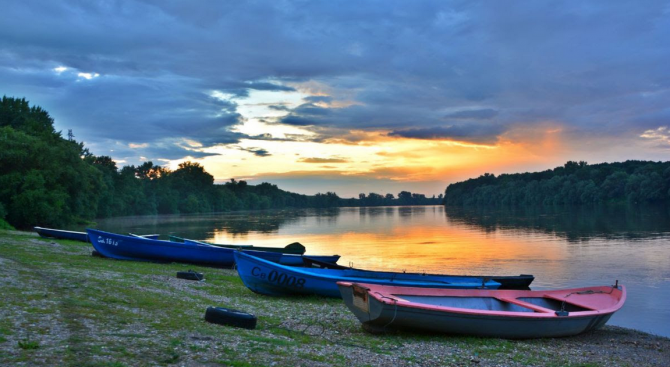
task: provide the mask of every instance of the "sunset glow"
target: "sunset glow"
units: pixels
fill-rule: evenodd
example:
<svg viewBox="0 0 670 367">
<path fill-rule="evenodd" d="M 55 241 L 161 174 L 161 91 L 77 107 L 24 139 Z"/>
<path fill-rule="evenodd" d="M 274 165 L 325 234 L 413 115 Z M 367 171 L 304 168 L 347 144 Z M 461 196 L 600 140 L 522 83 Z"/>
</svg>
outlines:
<svg viewBox="0 0 670 367">
<path fill-rule="evenodd" d="M 501 230 L 485 234 L 469 225 L 455 224 L 447 225 L 448 220 L 442 208 L 393 208 L 379 208 L 343 209 L 337 223 L 325 224 L 324 233 L 301 233 L 301 243 L 310 248 L 310 252 L 315 255 L 336 253 L 342 255 L 340 264 L 347 265 L 351 263 L 358 268 L 382 270 L 404 270 L 411 272 L 463 273 L 473 275 L 495 271 L 503 273 L 515 270 L 498 268 L 500 264 L 523 262 L 529 259 L 542 259 L 547 262 L 565 258 L 567 249 L 556 246 L 539 246 L 531 239 L 522 240 Z M 252 231 L 243 235 L 222 231 L 216 232 L 208 240 L 218 243 L 252 243 L 262 246 L 282 247 L 293 241 L 297 227 L 289 224 L 270 236 Z M 414 216 L 421 225 L 400 225 Z M 311 225 L 320 218 L 309 217 L 300 226 Z M 389 221 L 398 223 L 389 230 L 387 226 Z"/>
<path fill-rule="evenodd" d="M 236 177 L 254 181 L 263 181 L 265 175 L 282 174 L 294 174 L 298 176 L 307 176 L 320 173 L 389 180 L 407 183 L 410 187 L 413 182 L 436 182 L 430 194 L 440 194 L 449 181 L 460 180 L 490 172 L 500 173 L 525 167 L 549 167 L 562 164 L 561 151 L 566 148 L 561 140 L 560 130 L 546 128 L 543 132 L 539 129 L 518 134 L 529 134 L 526 141 L 501 139 L 494 144 L 480 144 L 447 140 L 425 140 L 389 137 L 385 131 L 375 132 L 350 131 L 349 135 L 358 138 L 355 142 L 334 139 L 326 143 L 243 139 L 237 147 L 218 147 L 205 150 L 219 154 L 202 159 L 202 163 L 219 180 Z M 336 191 L 343 195 L 356 196 L 359 191 L 341 192 L 335 187 L 315 188 L 314 194 L 318 191 Z M 260 149 L 267 151 L 266 157 L 251 153 Z M 278 126 L 272 134 L 280 135 L 287 132 Z"/>
</svg>

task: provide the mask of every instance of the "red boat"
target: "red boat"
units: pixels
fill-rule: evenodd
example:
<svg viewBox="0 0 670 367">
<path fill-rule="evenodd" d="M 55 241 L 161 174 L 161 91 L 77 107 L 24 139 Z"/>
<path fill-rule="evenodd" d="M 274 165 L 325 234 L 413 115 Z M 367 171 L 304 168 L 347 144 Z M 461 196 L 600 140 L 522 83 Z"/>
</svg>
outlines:
<svg viewBox="0 0 670 367">
<path fill-rule="evenodd" d="M 475 289 L 444 289 L 388 286 L 343 282 L 337 282 L 344 302 L 363 324 L 364 328 L 371 332 L 383 331 L 389 328 L 421 330 L 444 333 L 516 339 L 570 336 L 593 330 L 603 326 L 615 312 L 623 306 L 626 298 L 625 286 L 619 285 L 593 287 L 559 290 L 497 290 Z"/>
</svg>

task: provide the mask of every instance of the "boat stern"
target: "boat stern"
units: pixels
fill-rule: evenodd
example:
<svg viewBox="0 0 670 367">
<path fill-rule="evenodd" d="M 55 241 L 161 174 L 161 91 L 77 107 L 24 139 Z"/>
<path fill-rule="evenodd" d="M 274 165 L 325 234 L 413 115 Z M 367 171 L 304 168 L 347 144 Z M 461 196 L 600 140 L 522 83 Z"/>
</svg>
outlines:
<svg viewBox="0 0 670 367">
<path fill-rule="evenodd" d="M 375 308 L 374 303 L 371 307 L 369 288 L 356 283 L 346 282 L 337 282 L 338 287 L 345 304 L 350 310 L 361 322 L 365 324 L 375 319 Z M 373 312 L 371 314 L 371 308 Z"/>
</svg>

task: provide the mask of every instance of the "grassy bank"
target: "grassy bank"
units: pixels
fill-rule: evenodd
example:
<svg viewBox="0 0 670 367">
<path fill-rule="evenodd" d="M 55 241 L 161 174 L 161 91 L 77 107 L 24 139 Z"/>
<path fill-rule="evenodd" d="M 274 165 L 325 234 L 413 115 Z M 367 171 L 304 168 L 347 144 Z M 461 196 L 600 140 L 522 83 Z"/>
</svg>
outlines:
<svg viewBox="0 0 670 367">
<path fill-rule="evenodd" d="M 383 364 L 429 366 L 451 365 L 506 366 L 540 365 L 545 366 L 670 366 L 670 340 L 627 329 L 611 327 L 573 338 L 515 341 L 407 333 L 368 335 L 340 300 L 316 297 L 272 298 L 252 293 L 242 284 L 235 271 L 200 267 L 182 264 L 158 264 L 104 259 L 90 256 L 92 245 L 78 242 L 41 239 L 31 232 L 0 231 L 0 366 L 115 366 L 253 366 L 266 365 L 289 366 L 374 366 Z M 256 314 L 259 323 L 255 330 L 236 329 L 207 323 L 203 318 L 206 308 L 211 305 L 230 307 Z M 176 272 L 190 269 L 205 273 L 206 281 L 198 282 L 176 279 Z"/>
</svg>

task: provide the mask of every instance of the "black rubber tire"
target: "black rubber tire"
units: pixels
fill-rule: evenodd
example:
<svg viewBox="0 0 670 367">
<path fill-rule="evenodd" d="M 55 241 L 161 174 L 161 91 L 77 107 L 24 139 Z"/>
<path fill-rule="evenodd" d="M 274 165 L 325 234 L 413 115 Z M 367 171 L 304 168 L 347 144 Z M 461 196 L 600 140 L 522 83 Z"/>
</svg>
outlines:
<svg viewBox="0 0 670 367">
<path fill-rule="evenodd" d="M 104 258 L 105 256 L 101 254 L 101 253 L 96 250 L 92 250 L 91 256 L 92 255 L 93 257 L 97 257 Z"/>
<path fill-rule="evenodd" d="M 254 315 L 236 310 L 222 307 L 208 307 L 205 314 L 205 320 L 208 322 L 217 324 L 249 329 L 255 329 L 257 322 L 257 317 Z"/>
<path fill-rule="evenodd" d="M 182 272 L 177 272 L 177 278 L 189 280 L 194 280 L 199 281 L 204 279 L 204 274 L 195 272 L 195 271 L 190 270 L 186 272 L 180 271 Z"/>
</svg>

